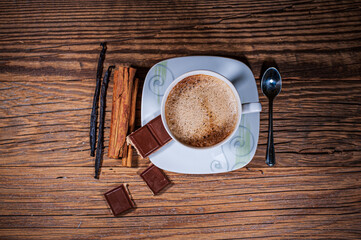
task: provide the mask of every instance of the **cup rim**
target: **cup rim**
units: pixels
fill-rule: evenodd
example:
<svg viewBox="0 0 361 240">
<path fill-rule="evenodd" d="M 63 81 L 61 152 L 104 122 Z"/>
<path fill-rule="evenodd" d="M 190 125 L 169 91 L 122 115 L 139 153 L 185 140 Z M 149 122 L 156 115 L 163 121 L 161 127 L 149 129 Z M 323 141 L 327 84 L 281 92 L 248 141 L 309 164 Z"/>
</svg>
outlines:
<svg viewBox="0 0 361 240">
<path fill-rule="evenodd" d="M 215 148 L 220 146 L 227 142 L 237 131 L 241 121 L 242 111 L 242 105 L 240 97 L 235 87 L 229 79 L 218 73 L 210 70 L 194 70 L 185 73 L 176 78 L 167 88 L 163 96 L 161 104 L 161 118 L 164 127 L 173 140 L 184 146 L 188 148 L 199 150 L 207 150 Z M 231 134 L 230 134 L 224 139 L 220 142 L 214 145 L 206 147 L 196 147 L 185 144 L 180 141 L 173 135 L 168 126 L 166 121 L 165 114 L 165 104 L 167 99 L 170 92 L 174 87 L 176 85 L 185 78 L 191 76 L 196 75 L 199 74 L 209 75 L 215 77 L 221 80 L 227 84 L 231 89 L 233 93 L 236 98 L 238 107 L 238 119 L 236 124 Z"/>
</svg>

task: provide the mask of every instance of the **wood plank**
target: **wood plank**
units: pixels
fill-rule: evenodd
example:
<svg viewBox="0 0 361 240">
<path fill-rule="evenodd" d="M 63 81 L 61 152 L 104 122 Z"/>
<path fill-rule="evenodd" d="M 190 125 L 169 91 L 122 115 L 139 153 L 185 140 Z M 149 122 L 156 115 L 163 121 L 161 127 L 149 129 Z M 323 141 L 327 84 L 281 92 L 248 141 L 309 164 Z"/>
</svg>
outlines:
<svg viewBox="0 0 361 240">
<path fill-rule="evenodd" d="M 183 237 L 190 238 L 200 234 L 205 237 L 237 238 L 262 237 L 281 237 L 288 238 L 304 236 L 345 237 L 354 237 L 360 233 L 361 214 L 359 209 L 361 198 L 360 167 L 294 168 L 247 168 L 224 174 L 202 175 L 188 175 L 167 173 L 174 184 L 159 196 L 153 196 L 137 173 L 138 169 L 116 167 L 103 169 L 102 179 L 96 181 L 92 176 L 93 168 L 65 167 L 0 167 L 0 174 L 2 178 L 0 198 L 0 226 L 3 236 L 11 236 L 16 228 L 22 228 L 22 233 L 30 238 L 45 237 L 44 232 L 54 232 L 49 238 L 57 238 L 60 234 L 66 238 L 83 237 L 92 238 L 121 236 L 125 238 L 130 237 L 147 237 L 164 238 Z M 102 195 L 107 190 L 122 183 L 129 183 L 129 189 L 137 206 L 135 210 L 118 218 L 113 218 Z M 60 227 L 64 232 L 56 232 Z"/>
<path fill-rule="evenodd" d="M 304 79 L 315 76 L 315 70 L 318 78 L 330 78 L 330 72 L 335 78 L 360 79 L 361 73 L 360 61 L 361 57 L 359 44 L 361 36 L 360 28 L 361 18 L 359 13 L 360 3 L 349 1 L 338 2 L 298 1 L 291 4 L 287 1 L 279 2 L 253 3 L 217 2 L 217 8 L 210 3 L 189 3 L 194 6 L 161 4 L 147 5 L 139 10 L 139 5 L 123 2 L 112 8 L 102 3 L 99 11 L 107 11 L 106 18 L 92 10 L 100 7 L 96 2 L 89 3 L 89 8 L 66 3 L 63 9 L 45 8 L 40 11 L 31 5 L 26 9 L 8 3 L 1 7 L 5 10 L 16 9 L 14 13 L 3 13 L 6 25 L 2 26 L 3 32 L 0 36 L 1 50 L 0 81 L 38 81 L 42 79 L 52 80 L 93 78 L 99 42 L 105 40 L 110 41 L 108 58 L 110 62 L 128 62 L 148 68 L 158 61 L 168 58 L 187 55 L 223 55 L 246 58 L 258 77 L 262 61 L 270 57 L 275 58 L 283 73 L 289 77 Z M 91 18 L 83 20 L 85 15 Z M 9 79 L 8 73 L 13 74 Z M 51 6 L 63 5 L 59 3 Z M 126 13 L 123 6 L 127 6 Z M 18 23 L 17 18 L 23 20 Z"/>
<path fill-rule="evenodd" d="M 1 165 L 6 166 L 93 166 L 94 159 L 89 157 L 89 120 L 94 84 L 94 79 L 85 79 L 77 81 L 15 82 L 10 83 L 4 82 L 0 83 L 0 88 L 3 93 L 0 97 L 1 104 L 0 141 Z M 359 92 L 361 81 L 353 80 L 339 82 L 337 79 L 321 80 L 308 80 L 306 86 L 302 80 L 284 78 L 282 92 L 275 102 L 274 124 L 277 161 L 278 166 L 360 166 L 361 152 L 361 142 L 356 140 L 361 137 L 361 96 Z M 251 167 L 263 167 L 266 142 L 267 138 L 267 127 L 268 111 L 267 100 L 259 90 L 260 100 L 263 105 L 263 111 L 261 115 L 261 123 L 259 145 L 255 158 L 250 164 Z M 112 89 L 111 82 L 108 93 L 105 138 L 105 146 L 108 146 Z M 104 166 L 116 166 L 120 164 L 119 160 L 110 159 L 105 156 Z M 140 88 L 137 106 L 137 115 L 136 126 L 140 127 L 140 106 L 141 90 Z M 146 69 L 140 69 L 141 80 L 145 77 Z M 143 165 L 147 163 L 137 158 L 138 162 Z M 335 92 L 335 84 L 339 85 Z"/>
</svg>

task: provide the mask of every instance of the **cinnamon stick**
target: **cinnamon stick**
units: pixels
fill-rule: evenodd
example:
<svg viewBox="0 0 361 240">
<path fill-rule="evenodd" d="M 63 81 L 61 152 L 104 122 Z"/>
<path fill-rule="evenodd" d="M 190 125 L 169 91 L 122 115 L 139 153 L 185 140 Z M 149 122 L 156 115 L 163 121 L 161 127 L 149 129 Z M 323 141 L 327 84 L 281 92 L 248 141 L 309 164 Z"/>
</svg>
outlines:
<svg viewBox="0 0 361 240">
<path fill-rule="evenodd" d="M 109 147 L 108 156 L 111 158 L 122 158 L 127 151 L 126 138 L 128 131 L 128 126 L 130 113 L 131 101 L 131 95 L 133 87 L 133 80 L 135 75 L 136 69 L 129 67 L 119 67 L 114 74 L 114 85 L 113 90 L 112 111 L 110 132 Z"/>
<path fill-rule="evenodd" d="M 129 126 L 128 130 L 128 134 L 132 133 L 134 131 L 135 125 L 136 104 L 139 81 L 139 80 L 140 79 L 136 78 L 134 84 L 132 92 L 131 106 L 130 113 Z M 131 144 L 127 146 L 128 149 L 127 154 L 128 155 L 121 160 L 124 160 L 122 163 L 123 166 L 132 167 L 132 153 L 133 153 Z"/>
</svg>

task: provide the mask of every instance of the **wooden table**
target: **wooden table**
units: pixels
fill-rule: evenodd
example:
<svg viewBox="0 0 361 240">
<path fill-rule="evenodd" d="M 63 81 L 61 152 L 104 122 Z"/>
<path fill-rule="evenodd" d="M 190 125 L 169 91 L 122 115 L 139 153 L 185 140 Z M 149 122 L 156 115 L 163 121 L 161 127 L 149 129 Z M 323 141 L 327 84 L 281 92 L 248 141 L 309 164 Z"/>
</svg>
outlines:
<svg viewBox="0 0 361 240">
<path fill-rule="evenodd" d="M 0 34 L 0 105 L 0 239 L 133 239 L 141 238 L 174 239 L 221 239 L 230 238 L 293 239 L 298 238 L 355 239 L 361 236 L 361 2 L 357 1 L 228 1 L 92 1 L 10 1 L 1 3 Z M 273 62 L 278 66 L 283 78 L 283 88 L 274 105 L 274 131 L 277 162 L 276 167 L 268 167 L 265 163 L 268 117 L 267 100 L 259 90 L 260 100 L 263 106 L 258 147 L 255 157 L 246 167 L 229 173 L 208 175 L 188 175 L 166 172 L 174 185 L 158 197 L 152 195 L 138 174 L 150 163 L 135 156 L 136 168 L 120 167 L 120 160 L 109 159 L 105 156 L 100 180 L 93 179 L 94 159 L 89 156 L 89 119 L 95 82 L 95 76 L 101 41 L 108 41 L 108 51 L 105 65 L 129 63 L 136 67 L 142 82 L 150 67 L 161 60 L 178 56 L 199 55 L 227 56 L 244 62 L 249 65 L 255 75 L 258 87 L 262 67 Z M 102 193 L 126 182 L 137 206 L 136 210 L 117 218 L 112 216 Z M 112 82 L 109 87 L 106 117 L 105 153 L 108 145 Z M 140 127 L 140 101 L 139 97 L 136 125 Z"/>
</svg>

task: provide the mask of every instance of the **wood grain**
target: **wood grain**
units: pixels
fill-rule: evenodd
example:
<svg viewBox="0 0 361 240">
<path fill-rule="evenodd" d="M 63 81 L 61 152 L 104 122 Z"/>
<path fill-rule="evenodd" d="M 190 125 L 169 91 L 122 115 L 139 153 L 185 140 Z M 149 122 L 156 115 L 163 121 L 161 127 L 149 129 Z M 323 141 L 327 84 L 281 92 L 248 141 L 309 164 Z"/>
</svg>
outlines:
<svg viewBox="0 0 361 240">
<path fill-rule="evenodd" d="M 82 168 L 82 172 L 75 172 L 73 168 L 66 167 L 38 168 L 30 168 L 32 173 L 28 173 L 29 167 L 1 168 L 1 176 L 9 185 L 0 193 L 2 214 L 0 225 L 4 227 L 5 234 L 10 234 L 11 229 L 21 228 L 25 231 L 30 230 L 33 239 L 43 236 L 43 230 L 49 231 L 61 228 L 66 230 L 53 237 L 65 236 L 70 237 L 73 233 L 80 237 L 102 238 L 107 236 L 129 238 L 141 238 L 145 237 L 168 238 L 179 237 L 190 238 L 198 236 L 218 238 L 226 238 L 238 236 L 245 238 L 251 237 L 282 236 L 290 238 L 298 236 L 313 237 L 314 232 L 306 232 L 305 229 L 312 229 L 320 234 L 334 234 L 333 237 L 356 236 L 360 233 L 358 226 L 360 219 L 361 184 L 359 180 L 361 168 L 324 167 L 312 168 L 260 168 L 255 169 L 245 168 L 235 172 L 205 176 L 201 175 L 187 175 L 167 173 L 174 185 L 161 195 L 154 197 L 137 174 L 137 169 L 130 169 L 121 167 L 103 168 L 102 176 L 99 181 L 91 179 L 93 168 Z M 137 209 L 120 218 L 113 218 L 101 194 L 121 183 L 129 183 L 129 189 L 137 205 Z M 12 188 L 19 188 L 21 185 L 21 192 L 13 192 Z M 344 226 L 335 232 L 332 226 Z"/>
<path fill-rule="evenodd" d="M 7 239 L 242 239 L 258 238 L 267 239 L 358 239 L 361 235 L 361 184 L 361 2 L 352 0 L 336 1 L 315 0 L 277 1 L 201 0 L 155 1 L 49 1 L 22 1 L 0 2 L 0 221 L 0 239 Z M 94 160 L 89 155 L 89 118 L 95 82 L 96 67 L 102 41 L 108 41 L 108 46 L 105 67 L 111 64 L 130 64 L 135 67 L 142 86 L 147 72 L 152 65 L 167 58 L 192 55 L 212 55 L 230 57 L 246 63 L 254 73 L 258 87 L 263 67 L 273 62 L 279 67 L 283 80 L 283 88 L 274 105 L 274 123 L 277 165 L 269 169 L 265 164 L 265 153 L 267 137 L 267 99 L 259 92 L 262 107 L 259 144 L 255 157 L 247 167 L 230 173 L 209 175 L 185 175 L 166 172 L 174 184 L 159 196 L 153 196 L 137 174 L 150 163 L 134 155 L 135 168 L 121 168 L 121 160 L 107 158 L 113 82 L 109 86 L 105 127 L 105 154 L 100 180 L 96 180 L 92 177 Z M 102 194 L 122 183 L 127 183 L 137 206 L 136 210 L 118 218 L 112 216 Z M 137 98 L 136 128 L 140 126 L 141 86 Z"/>
<path fill-rule="evenodd" d="M 89 157 L 88 134 L 89 124 L 87 119 L 91 110 L 91 102 L 94 85 L 94 79 L 85 79 L 81 81 L 48 82 L 0 82 L 0 89 L 6 89 L 0 98 L 3 104 L 0 108 L 1 120 L 0 148 L 3 166 L 93 166 L 93 161 Z M 361 144 L 359 140 L 361 136 L 361 97 L 360 93 L 361 81 L 343 80 L 341 85 L 335 89 L 336 79 L 320 80 L 307 80 L 307 87 L 303 81 L 285 78 L 283 82 L 282 94 L 276 100 L 274 108 L 274 123 L 277 160 L 278 166 L 360 166 L 361 152 Z M 262 105 L 260 137 L 258 150 L 254 159 L 251 163 L 250 167 L 263 167 L 267 136 L 267 99 L 259 92 Z M 110 123 L 110 115 L 111 106 L 109 105 L 106 116 L 105 143 L 107 153 Z M 103 166 L 117 166 L 120 161 L 116 159 L 110 159 L 104 156 Z M 137 104 L 138 116 L 136 126 L 140 126 L 140 95 Z M 109 103 L 112 98 L 112 82 L 108 94 Z M 33 158 L 24 160 L 24 150 Z M 63 160 L 59 161 L 61 155 Z"/>
</svg>

